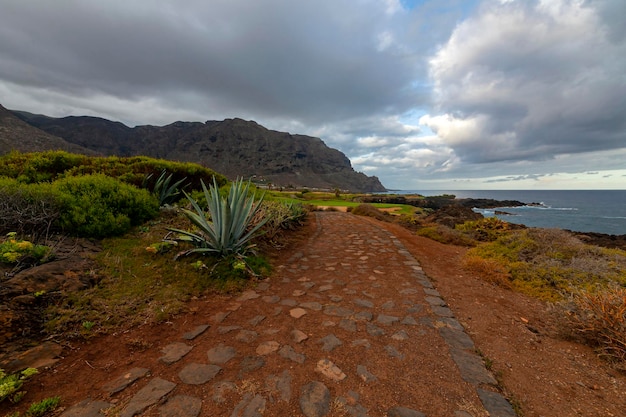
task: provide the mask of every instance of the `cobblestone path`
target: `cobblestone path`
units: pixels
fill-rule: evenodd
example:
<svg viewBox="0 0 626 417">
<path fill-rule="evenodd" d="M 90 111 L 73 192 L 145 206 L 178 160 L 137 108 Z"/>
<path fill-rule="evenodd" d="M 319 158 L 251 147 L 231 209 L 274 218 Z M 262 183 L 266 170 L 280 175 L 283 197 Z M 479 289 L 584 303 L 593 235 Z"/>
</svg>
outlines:
<svg viewBox="0 0 626 417">
<path fill-rule="evenodd" d="M 180 417 L 213 416 L 249 417 L 264 416 L 372 416 L 408 417 L 427 416 L 473 417 L 486 416 L 516 416 L 509 403 L 497 392 L 495 380 L 476 353 L 473 343 L 414 258 L 392 234 L 372 221 L 344 213 L 316 213 L 316 232 L 283 264 L 278 266 L 271 278 L 250 289 L 218 303 L 207 303 L 207 308 L 198 312 L 175 339 L 163 341 L 157 361 L 140 363 L 119 375 L 115 375 L 91 397 L 66 409 L 62 417 L 121 416 L 175 416 Z"/>
</svg>

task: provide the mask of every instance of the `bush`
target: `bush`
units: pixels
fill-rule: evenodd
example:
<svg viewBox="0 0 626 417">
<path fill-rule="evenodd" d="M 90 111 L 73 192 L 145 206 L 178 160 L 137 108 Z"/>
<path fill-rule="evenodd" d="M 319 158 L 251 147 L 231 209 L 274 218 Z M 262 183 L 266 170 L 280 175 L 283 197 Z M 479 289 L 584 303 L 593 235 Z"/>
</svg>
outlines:
<svg viewBox="0 0 626 417">
<path fill-rule="evenodd" d="M 49 183 L 37 184 L 23 184 L 14 179 L 0 178 L 0 219 L 0 233 L 5 234 L 11 232 L 16 232 L 20 235 L 30 235 L 34 236 L 47 235 L 61 214 L 62 210 L 62 203 L 51 187 Z"/>
<path fill-rule="evenodd" d="M 615 284 L 626 285 L 626 252 L 614 249 L 608 249 L 585 244 L 568 232 L 557 229 L 527 229 L 511 232 L 502 236 L 493 242 L 483 244 L 467 252 L 467 257 L 477 257 L 493 261 L 510 274 L 513 288 L 525 293 L 545 300 L 556 301 L 562 299 L 565 294 L 582 289 L 592 289 L 599 285 L 604 287 Z"/>
<path fill-rule="evenodd" d="M 261 229 L 263 238 L 271 241 L 275 239 L 282 230 L 293 230 L 300 226 L 306 217 L 308 212 L 302 204 L 287 203 L 276 201 L 263 201 L 259 209 L 252 220 L 250 225 L 255 225 L 263 222 L 264 224 Z"/>
<path fill-rule="evenodd" d="M 452 244 L 462 246 L 474 246 L 475 244 L 474 240 L 469 237 L 465 234 L 455 229 L 442 225 L 433 225 L 429 226 L 426 226 L 417 230 L 415 234 L 446 244 Z"/>
<path fill-rule="evenodd" d="M 62 197 L 64 210 L 59 219 L 59 224 L 65 231 L 78 236 L 98 238 L 123 234 L 133 226 L 155 217 L 158 213 L 159 206 L 156 198 L 146 191 L 124 183 L 116 179 L 99 174 L 76 177 L 69 177 L 57 181 L 53 184 L 54 190 Z"/>
<path fill-rule="evenodd" d="M 108 157 L 92 157 L 74 154 L 62 151 L 46 151 L 48 152 L 26 153 L 12 152 L 0 157 L 0 175 L 16 179 L 22 183 L 29 183 L 50 182 L 65 177 L 95 174 L 102 174 L 119 179 L 124 182 L 140 187 L 148 175 L 158 176 L 163 170 L 167 170 L 171 175 L 174 182 L 186 177 L 193 189 L 201 189 L 201 181 L 209 182 L 215 180 L 221 186 L 228 182 L 224 176 L 198 164 L 177 162 L 140 156 L 123 158 L 114 156 Z M 157 178 L 153 178 L 147 188 L 152 188 Z"/>
<path fill-rule="evenodd" d="M 567 301 L 560 304 L 560 309 L 569 334 L 581 339 L 588 344 L 596 348 L 601 356 L 620 361 L 622 366 L 626 363 L 626 288 L 613 286 L 597 291 L 575 291 Z"/>
<path fill-rule="evenodd" d="M 357 215 L 365 216 L 374 218 L 381 221 L 388 221 L 388 216 L 384 213 L 373 206 L 369 204 L 361 204 L 351 209 L 351 213 Z"/>
<path fill-rule="evenodd" d="M 455 229 L 468 234 L 473 239 L 484 242 L 490 242 L 508 234 L 512 229 L 511 224 L 505 221 L 503 221 L 495 217 L 488 217 L 474 221 L 468 221 L 462 224 L 455 225 Z"/>
<path fill-rule="evenodd" d="M 23 261 L 28 257 L 34 264 L 44 261 L 53 254 L 50 247 L 42 245 L 36 245 L 27 240 L 16 239 L 16 233 L 14 232 L 9 233 L 4 241 L 0 241 L 0 263 L 12 264 L 16 264 Z"/>
</svg>

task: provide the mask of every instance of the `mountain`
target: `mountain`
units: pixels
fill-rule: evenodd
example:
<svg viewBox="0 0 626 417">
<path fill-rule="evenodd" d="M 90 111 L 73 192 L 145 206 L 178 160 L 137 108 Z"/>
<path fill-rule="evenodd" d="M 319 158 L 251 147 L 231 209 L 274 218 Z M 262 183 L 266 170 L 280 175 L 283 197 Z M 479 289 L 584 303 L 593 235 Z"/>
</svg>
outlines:
<svg viewBox="0 0 626 417">
<path fill-rule="evenodd" d="M 16 116 L 10 111 L 0 105 L 0 154 L 8 153 L 12 151 L 29 152 L 51 150 L 62 150 L 70 152 L 91 155 L 96 153 L 94 151 L 69 142 L 59 137 L 39 129 L 25 122 Z"/>
<path fill-rule="evenodd" d="M 177 122 L 164 126 L 139 126 L 131 128 L 121 123 L 89 116 L 55 118 L 19 111 L 13 111 L 14 115 L 29 125 L 76 145 L 104 155 L 130 156 L 141 155 L 179 161 L 200 163 L 233 179 L 238 177 L 262 179 L 278 187 L 301 187 L 348 190 L 356 192 L 380 192 L 386 190 L 377 178 L 354 171 L 348 158 L 338 150 L 330 148 L 319 138 L 270 130 L 254 122 L 235 118 L 222 121 L 192 122 Z"/>
</svg>

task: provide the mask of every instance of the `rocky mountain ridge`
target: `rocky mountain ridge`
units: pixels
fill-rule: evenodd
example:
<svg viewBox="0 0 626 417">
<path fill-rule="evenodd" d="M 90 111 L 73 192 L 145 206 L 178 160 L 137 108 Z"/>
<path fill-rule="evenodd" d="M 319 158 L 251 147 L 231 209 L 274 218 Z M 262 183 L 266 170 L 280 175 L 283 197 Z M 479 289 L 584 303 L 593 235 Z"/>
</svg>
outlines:
<svg viewBox="0 0 626 417">
<path fill-rule="evenodd" d="M 121 123 L 95 117 L 75 116 L 56 118 L 19 111 L 11 111 L 17 120 L 41 131 L 60 139 L 70 145 L 104 155 L 130 156 L 141 155 L 179 161 L 200 163 L 233 179 L 237 177 L 250 178 L 279 187 L 303 187 L 360 192 L 381 192 L 386 190 L 377 177 L 370 177 L 353 169 L 348 158 L 340 151 L 330 148 L 319 138 L 270 130 L 254 122 L 235 118 L 221 121 L 193 122 L 177 122 L 164 126 L 145 125 L 131 128 Z"/>
</svg>

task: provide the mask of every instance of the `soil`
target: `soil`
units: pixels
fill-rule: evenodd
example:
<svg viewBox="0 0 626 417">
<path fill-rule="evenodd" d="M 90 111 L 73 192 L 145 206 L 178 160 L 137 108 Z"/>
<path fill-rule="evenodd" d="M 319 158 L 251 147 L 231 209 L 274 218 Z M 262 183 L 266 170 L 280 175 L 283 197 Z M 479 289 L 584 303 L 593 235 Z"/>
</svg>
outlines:
<svg viewBox="0 0 626 417">
<path fill-rule="evenodd" d="M 520 416 L 532 417 L 549 416 L 623 416 L 626 409 L 626 376 L 599 359 L 591 348 L 564 339 L 559 335 L 558 326 L 548 304 L 490 284 L 466 272 L 461 265 L 466 248 L 441 244 L 419 236 L 398 225 L 362 217 L 362 220 L 383 228 L 394 234 L 416 259 L 475 343 L 506 396 L 515 406 Z M 83 342 L 63 342 L 62 358 L 57 364 L 44 369 L 27 384 L 28 393 L 22 401 L 25 405 L 62 392 L 64 405 L 75 404 L 93 395 L 93 387 L 102 385 L 124 372 L 135 363 L 153 363 L 152 371 L 155 375 L 167 366 L 159 363 L 160 351 L 154 347 L 162 346 L 165 340 L 177 340 L 182 329 L 188 329 L 192 323 L 197 323 L 199 312 L 209 309 L 216 312 L 226 311 L 233 305 L 234 297 L 227 295 L 211 295 L 190 301 L 188 312 L 162 324 L 123 329 L 113 334 L 99 336 Z M 283 265 L 303 248 L 317 229 L 313 218 L 304 228 L 293 234 L 288 245 L 272 254 L 272 264 Z M 432 366 L 424 377 L 435 384 L 440 392 L 465 392 L 466 386 L 448 386 L 456 383 L 445 378 L 450 359 Z M 390 360 L 382 357 L 367 357 L 372 369 Z M 284 370 L 280 363 L 267 362 L 268 371 L 277 375 Z M 485 417 L 469 400 L 465 411 L 475 417 Z M 411 394 L 417 398 L 427 394 L 423 385 L 414 385 Z M 443 404 L 438 408 L 434 406 L 428 416 L 449 415 Z M 235 318 L 227 324 L 244 326 L 251 318 L 241 315 L 239 324 Z M 377 296 L 384 297 L 384 291 L 392 288 L 383 286 Z M 380 396 L 391 395 L 397 387 L 390 387 L 390 393 L 380 392 Z M 370 409 L 371 416 L 385 414 Z M 431 346 L 431 350 L 439 350 L 443 347 Z M 332 253 L 334 247 L 328 247 L 328 253 Z M 448 400 L 441 397 L 442 404 Z M 307 333 L 315 329 L 304 329 Z"/>
</svg>

